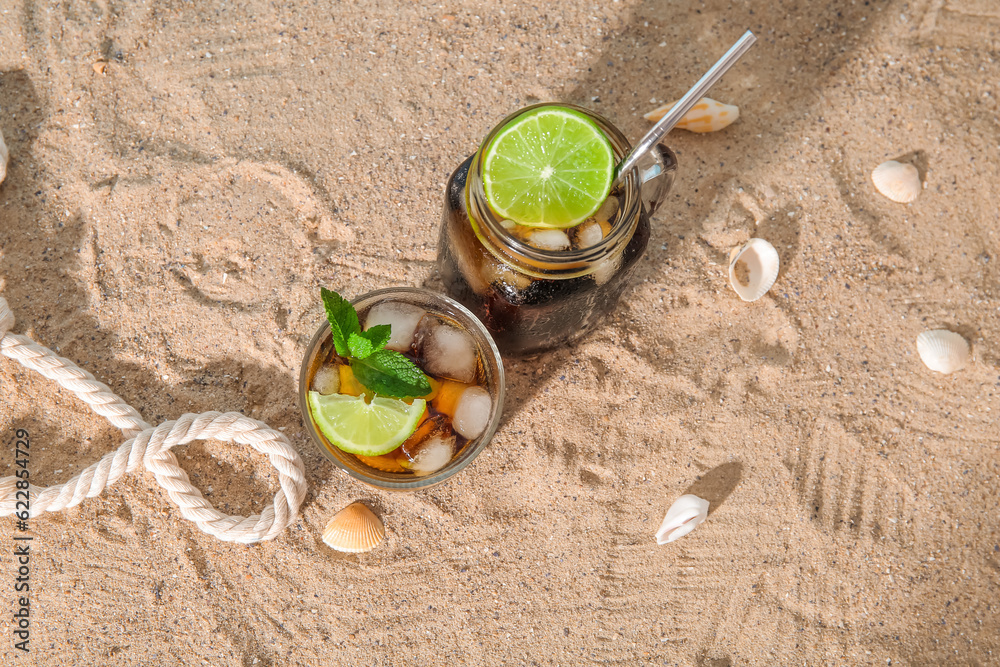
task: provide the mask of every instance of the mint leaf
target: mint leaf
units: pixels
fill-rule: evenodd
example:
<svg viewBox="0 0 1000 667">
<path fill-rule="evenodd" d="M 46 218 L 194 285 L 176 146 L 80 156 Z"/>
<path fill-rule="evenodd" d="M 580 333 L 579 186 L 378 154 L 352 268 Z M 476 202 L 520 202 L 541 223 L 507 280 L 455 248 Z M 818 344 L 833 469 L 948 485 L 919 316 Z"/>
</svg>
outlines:
<svg viewBox="0 0 1000 667">
<path fill-rule="evenodd" d="M 430 393 L 431 387 L 427 378 L 414 363 L 398 352 L 385 349 L 381 349 L 362 359 L 352 359 L 351 366 L 356 378 L 367 388 L 377 394 L 397 398 L 416 398 Z"/>
<path fill-rule="evenodd" d="M 369 356 L 376 351 L 384 347 L 391 335 L 391 329 L 390 325 L 375 325 L 371 329 L 355 333 L 351 333 L 348 337 L 347 342 L 350 353 L 353 358 L 363 359 Z"/>
<path fill-rule="evenodd" d="M 330 325 L 334 345 L 338 355 L 345 357 L 351 356 L 348 341 L 352 333 L 357 334 L 361 330 L 357 313 L 352 304 L 335 292 L 321 287 L 321 295 Z"/>
<path fill-rule="evenodd" d="M 398 352 L 383 349 L 391 335 L 391 327 L 387 325 L 376 325 L 365 331 L 361 330 L 358 314 L 352 304 L 335 292 L 321 287 L 321 295 L 331 328 L 331 334 L 337 354 L 350 360 L 351 366 L 358 381 L 371 391 L 382 396 L 397 398 L 413 398 L 427 395 L 432 390 L 428 379 L 413 362 Z"/>
<path fill-rule="evenodd" d="M 360 335 L 367 339 L 371 342 L 373 352 L 384 347 L 391 337 L 391 326 L 387 324 L 376 325 L 360 333 Z"/>
<path fill-rule="evenodd" d="M 349 336 L 347 341 L 351 357 L 358 359 L 364 359 L 373 353 L 376 349 L 370 340 L 361 334 L 353 333 Z"/>
</svg>

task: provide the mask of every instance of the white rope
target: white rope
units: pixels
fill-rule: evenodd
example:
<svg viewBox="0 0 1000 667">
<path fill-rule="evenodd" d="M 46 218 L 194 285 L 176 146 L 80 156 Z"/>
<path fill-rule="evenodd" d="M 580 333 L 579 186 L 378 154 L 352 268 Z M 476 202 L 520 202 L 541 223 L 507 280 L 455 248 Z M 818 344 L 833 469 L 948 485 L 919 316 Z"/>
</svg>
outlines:
<svg viewBox="0 0 1000 667">
<path fill-rule="evenodd" d="M 139 413 L 88 372 L 27 337 L 9 333 L 16 320 L 5 299 L 0 296 L 0 353 L 66 387 L 125 434 L 128 439 L 115 452 L 109 453 L 64 484 L 45 488 L 29 485 L 30 517 L 75 506 L 87 498 L 99 495 L 105 488 L 142 464 L 150 470 L 184 517 L 194 522 L 201 530 L 222 540 L 249 544 L 275 538 L 294 520 L 306 490 L 303 462 L 284 434 L 241 414 L 212 412 L 182 415 L 179 419 L 154 427 L 144 421 Z M 267 456 L 278 472 L 280 487 L 272 504 L 265 507 L 261 514 L 249 517 L 225 515 L 214 508 L 190 482 L 186 472 L 179 466 L 171 447 L 202 439 L 214 439 L 248 445 Z M 18 477 L 0 478 L 0 517 L 24 510 L 17 507 Z"/>
</svg>

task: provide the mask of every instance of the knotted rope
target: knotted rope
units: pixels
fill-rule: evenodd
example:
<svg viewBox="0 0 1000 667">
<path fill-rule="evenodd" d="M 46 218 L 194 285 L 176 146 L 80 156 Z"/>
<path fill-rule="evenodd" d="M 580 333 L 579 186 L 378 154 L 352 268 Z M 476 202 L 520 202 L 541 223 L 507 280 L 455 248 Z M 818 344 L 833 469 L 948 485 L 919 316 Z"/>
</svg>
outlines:
<svg viewBox="0 0 1000 667">
<path fill-rule="evenodd" d="M 69 389 L 129 438 L 114 452 L 109 453 L 64 484 L 45 488 L 29 485 L 30 516 L 34 517 L 46 511 L 59 511 L 79 504 L 86 498 L 99 495 L 105 488 L 142 464 L 151 471 L 185 518 L 191 520 L 203 531 L 221 540 L 248 544 L 273 539 L 293 521 L 305 494 L 304 464 L 283 433 L 273 430 L 263 423 L 236 413 L 207 412 L 200 414 L 185 414 L 175 421 L 169 421 L 154 427 L 144 421 L 139 413 L 88 372 L 27 337 L 9 333 L 15 318 L 5 299 L 0 296 L 0 354 L 10 358 Z M 214 439 L 248 445 L 267 456 L 279 475 L 280 489 L 261 514 L 248 517 L 226 515 L 215 509 L 190 482 L 186 472 L 180 467 L 171 447 L 201 439 Z M 0 517 L 17 512 L 17 477 L 0 478 Z"/>
</svg>

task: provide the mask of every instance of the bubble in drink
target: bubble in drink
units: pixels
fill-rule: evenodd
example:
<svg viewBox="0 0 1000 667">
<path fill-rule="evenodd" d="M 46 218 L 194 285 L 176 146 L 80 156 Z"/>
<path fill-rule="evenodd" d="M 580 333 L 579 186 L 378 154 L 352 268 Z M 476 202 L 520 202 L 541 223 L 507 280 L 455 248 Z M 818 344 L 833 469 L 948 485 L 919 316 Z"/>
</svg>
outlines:
<svg viewBox="0 0 1000 667">
<path fill-rule="evenodd" d="M 417 306 L 401 302 L 388 301 L 373 306 L 369 311 L 365 320 L 365 330 L 369 329 L 377 325 L 389 325 L 391 329 L 391 335 L 386 347 L 389 349 L 401 352 L 410 352 L 417 326 L 427 312 Z"/>
<path fill-rule="evenodd" d="M 336 366 L 323 366 L 317 370 L 311 385 L 312 390 L 324 395 L 330 395 L 338 393 L 340 389 L 340 374 Z"/>
<path fill-rule="evenodd" d="M 466 383 L 472 383 L 476 376 L 478 362 L 475 342 L 469 334 L 433 315 L 428 315 L 421 320 L 416 332 L 416 346 L 418 354 L 423 361 L 423 371 L 432 376 L 443 377 Z"/>
<path fill-rule="evenodd" d="M 469 439 L 477 437 L 485 430 L 490 417 L 492 402 L 488 392 L 481 387 L 473 386 L 463 392 L 456 407 L 453 422 L 453 426 L 456 432 Z"/>
</svg>

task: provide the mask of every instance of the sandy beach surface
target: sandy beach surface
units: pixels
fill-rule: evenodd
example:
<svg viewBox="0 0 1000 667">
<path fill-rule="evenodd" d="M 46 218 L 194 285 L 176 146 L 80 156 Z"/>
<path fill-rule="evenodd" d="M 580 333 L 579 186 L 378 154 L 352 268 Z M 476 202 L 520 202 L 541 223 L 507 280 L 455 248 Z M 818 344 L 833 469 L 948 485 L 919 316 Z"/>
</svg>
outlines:
<svg viewBox="0 0 1000 667">
<path fill-rule="evenodd" d="M 0 519 L 0 654 L 4 665 L 925 665 L 1000 665 L 1000 426 L 1000 120 L 1000 6 L 991 0 L 752 1 L 366 2 L 7 0 L 0 9 L 0 125 L 11 159 L 0 193 L 0 292 L 18 317 L 13 332 L 27 335 L 91 371 L 155 425 L 193 411 L 238 411 L 283 430 L 304 459 L 309 489 L 298 518 L 278 539 L 252 546 L 222 543 L 183 519 L 150 473 L 140 469 L 74 508 L 31 519 L 30 653 L 17 649 L 15 518 Z M 607 324 L 572 346 L 529 360 L 508 359 L 505 420 L 487 451 L 448 484 L 410 495 L 378 492 L 344 476 L 308 441 L 297 405 L 297 375 L 306 344 L 323 319 L 319 285 L 353 296 L 392 285 L 441 286 L 435 263 L 444 181 L 494 124 L 513 110 L 540 99 L 580 103 L 612 119 L 634 142 L 650 127 L 641 114 L 680 96 L 746 28 L 760 36 L 756 47 L 713 89 L 711 97 L 741 107 L 739 122 L 716 134 L 670 133 L 681 167 L 630 289 Z M 16 430 L 30 433 L 32 482 L 58 485 L 118 446 L 125 437 L 65 389 L 0 357 L 0 477 L 14 475 Z M 246 446 L 202 440 L 174 450 L 194 483 L 219 510 L 244 516 L 262 511 L 279 488 L 274 467 Z M 728 252 L 755 235 L 778 249 L 782 272 L 765 298 L 744 304 L 727 284 Z M 328 517 L 352 501 L 366 502 L 384 520 L 389 538 L 368 555 L 334 553 L 319 538 Z M 973 347 L 969 366 L 948 377 L 928 370 L 916 355 L 916 335 L 938 327 L 960 332 Z M 875 192 L 869 176 L 876 164 L 901 155 L 919 165 L 926 188 L 912 205 L 893 203 Z M 653 536 L 671 502 L 688 492 L 711 501 L 708 521 L 679 541 L 658 547 Z"/>
</svg>

